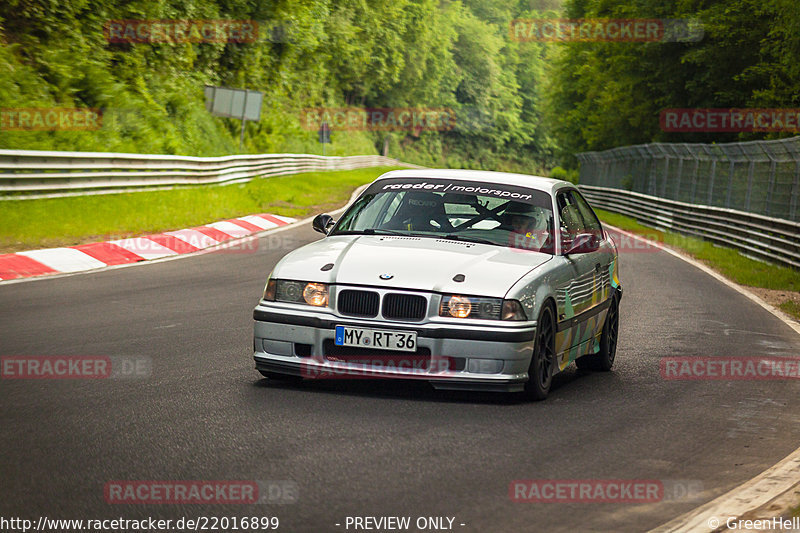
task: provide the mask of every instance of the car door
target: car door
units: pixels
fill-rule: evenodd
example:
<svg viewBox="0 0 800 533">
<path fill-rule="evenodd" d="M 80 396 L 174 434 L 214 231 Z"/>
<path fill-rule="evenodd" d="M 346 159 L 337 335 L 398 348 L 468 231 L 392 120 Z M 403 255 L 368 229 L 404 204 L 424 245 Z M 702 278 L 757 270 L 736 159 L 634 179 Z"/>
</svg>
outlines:
<svg viewBox="0 0 800 533">
<path fill-rule="evenodd" d="M 593 339 L 599 331 L 597 325 L 597 313 L 604 300 L 603 264 L 602 253 L 593 252 L 565 254 L 578 234 L 591 233 L 602 239 L 602 230 L 596 217 L 588 217 L 584 212 L 588 205 L 581 206 L 582 198 L 574 191 L 570 189 L 559 192 L 556 199 L 558 213 L 560 240 L 560 252 L 572 270 L 572 277 L 557 287 L 558 329 L 556 339 L 556 350 L 559 354 L 561 369 L 578 357 L 591 351 L 594 347 Z"/>
<path fill-rule="evenodd" d="M 581 351 L 585 353 L 593 353 L 598 347 L 597 342 L 592 343 L 587 342 L 593 337 L 598 341 L 601 333 L 611 292 L 611 275 L 612 265 L 615 255 L 614 247 L 609 241 L 596 215 L 587 202 L 577 190 L 572 190 L 570 195 L 580 214 L 585 232 L 597 236 L 599 241 L 597 250 L 584 254 L 584 258 L 593 269 L 594 273 L 592 283 L 591 297 L 586 306 L 581 323 L 582 330 L 581 334 L 582 342 L 588 343 Z"/>
<path fill-rule="evenodd" d="M 581 215 L 586 231 L 597 235 L 600 239 L 598 251 L 591 253 L 597 275 L 595 294 L 595 306 L 604 306 L 611 293 L 611 272 L 615 255 L 615 248 L 606 235 L 598 218 L 584 197 L 577 191 L 572 191 L 571 193 Z"/>
</svg>

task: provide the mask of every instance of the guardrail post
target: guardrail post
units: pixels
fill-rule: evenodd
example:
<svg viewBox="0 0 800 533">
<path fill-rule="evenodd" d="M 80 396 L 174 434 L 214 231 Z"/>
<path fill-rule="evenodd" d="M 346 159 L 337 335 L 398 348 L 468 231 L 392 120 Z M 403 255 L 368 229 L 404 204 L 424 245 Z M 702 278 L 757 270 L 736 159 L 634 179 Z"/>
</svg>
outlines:
<svg viewBox="0 0 800 533">
<path fill-rule="evenodd" d="M 732 191 L 733 185 L 733 180 L 735 172 L 735 161 L 731 159 L 729 166 L 729 179 L 728 183 L 726 196 L 725 207 L 730 208 L 731 204 Z"/>
<path fill-rule="evenodd" d="M 707 200 L 707 205 L 713 205 L 712 201 L 713 199 L 713 193 L 714 183 L 716 175 L 716 168 L 718 159 L 713 156 L 711 170 L 711 174 L 709 178 L 709 182 Z"/>
<path fill-rule="evenodd" d="M 796 160 L 796 165 L 795 178 L 792 191 L 790 217 L 791 220 L 798 220 L 797 212 L 798 202 L 798 195 L 800 195 L 800 160 Z"/>
<path fill-rule="evenodd" d="M 748 171 L 748 181 L 745 199 L 745 210 L 750 211 L 751 195 L 753 181 L 753 177 L 755 168 L 755 161 L 750 161 Z"/>
<path fill-rule="evenodd" d="M 678 162 L 678 168 L 676 174 L 676 182 L 674 192 L 674 199 L 679 200 L 680 198 L 680 191 L 681 177 L 683 170 L 683 164 L 684 160 L 683 157 L 679 157 Z"/>
<path fill-rule="evenodd" d="M 657 162 L 655 156 L 652 151 L 650 145 L 645 145 L 649 153 L 650 159 L 650 170 L 648 178 L 647 193 L 654 195 L 656 194 L 656 172 L 657 174 L 656 164 Z"/>
</svg>

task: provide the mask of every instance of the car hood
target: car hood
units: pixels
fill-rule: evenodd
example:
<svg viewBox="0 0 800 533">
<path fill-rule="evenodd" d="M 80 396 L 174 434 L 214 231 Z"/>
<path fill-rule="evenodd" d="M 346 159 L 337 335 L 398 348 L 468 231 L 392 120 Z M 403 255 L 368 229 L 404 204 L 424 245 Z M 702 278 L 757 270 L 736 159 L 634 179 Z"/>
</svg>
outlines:
<svg viewBox="0 0 800 533">
<path fill-rule="evenodd" d="M 496 297 L 504 297 L 517 280 L 552 257 L 547 254 L 506 247 L 431 238 L 393 236 L 351 235 L 347 236 L 332 236 L 307 245 L 290 253 L 281 260 L 271 276 L 277 279 L 288 279 L 406 289 Z M 456 282 L 452 279 L 460 273 L 464 276 L 464 282 Z M 327 271 L 320 270 L 329 263 L 334 267 Z M 380 277 L 392 276 L 386 281 Z"/>
</svg>

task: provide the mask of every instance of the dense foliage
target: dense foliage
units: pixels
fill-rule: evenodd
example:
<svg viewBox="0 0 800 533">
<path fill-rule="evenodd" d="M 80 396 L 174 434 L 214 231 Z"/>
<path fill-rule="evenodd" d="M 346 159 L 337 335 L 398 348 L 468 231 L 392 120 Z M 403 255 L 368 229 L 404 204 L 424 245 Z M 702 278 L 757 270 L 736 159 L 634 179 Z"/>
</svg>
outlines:
<svg viewBox="0 0 800 533">
<path fill-rule="evenodd" d="M 557 138 L 561 155 L 588 150 L 600 150 L 618 146 L 656 141 L 677 142 L 725 142 L 793 135 L 797 133 L 671 133 L 660 130 L 659 113 L 664 108 L 799 108 L 800 103 L 800 4 L 795 0 L 569 0 L 566 15 L 572 18 L 635 18 L 698 19 L 702 24 L 705 36 L 698 42 L 605 43 L 574 43 L 564 46 L 553 59 L 547 106 L 552 135 Z"/>
<path fill-rule="evenodd" d="M 658 140 L 689 141 L 734 141 L 736 134 L 666 134 L 659 129 L 659 110 L 670 107 L 791 107 L 800 104 L 800 9 L 794 0 L 565 0 L 517 0 L 288 0 L 138 0 L 114 3 L 103 0 L 4 0 L 0 5 L 0 108 L 85 107 L 104 109 L 103 126 L 99 131 L 0 131 L 0 148 L 121 151 L 202 155 L 237 153 L 240 121 L 211 116 L 204 108 L 204 84 L 261 90 L 264 94 L 261 122 L 247 124 L 245 152 L 321 152 L 316 133 L 301 127 L 302 108 L 328 106 L 452 108 L 458 114 L 454 129 L 447 131 L 334 131 L 328 154 L 377 153 L 388 147 L 390 155 L 421 164 L 535 170 L 561 163 L 569 168 L 571 152 Z M 515 42 L 508 29 L 513 18 L 580 17 L 698 18 L 706 34 L 701 42 L 637 43 L 556 43 Z M 229 19 L 262 21 L 260 37 L 254 42 L 109 43 L 102 28 L 111 19 Z M 742 139 L 765 134 L 741 134 Z"/>
<path fill-rule="evenodd" d="M 207 155 L 234 153 L 238 150 L 239 121 L 209 116 L 204 107 L 203 88 L 205 84 L 260 90 L 265 94 L 261 122 L 247 124 L 245 151 L 321 152 L 315 132 L 301 128 L 301 109 L 309 107 L 447 107 L 455 110 L 458 119 L 452 131 L 374 132 L 334 130 L 328 154 L 377 153 L 387 144 L 390 155 L 401 155 L 421 163 L 497 166 L 501 158 L 546 161 L 553 150 L 541 124 L 540 82 L 543 70 L 544 46 L 521 48 L 508 37 L 508 23 L 520 10 L 499 2 L 459 2 L 432 0 L 301 0 L 266 2 L 254 0 L 180 0 L 113 3 L 106 0 L 5 0 L 0 6 L 0 107 L 87 107 L 104 109 L 103 126 L 100 131 L 0 131 L 0 146 L 7 148 L 92 150 Z M 262 21 L 260 38 L 252 43 L 109 43 L 102 30 L 107 21 L 134 19 L 241 19 Z"/>
</svg>

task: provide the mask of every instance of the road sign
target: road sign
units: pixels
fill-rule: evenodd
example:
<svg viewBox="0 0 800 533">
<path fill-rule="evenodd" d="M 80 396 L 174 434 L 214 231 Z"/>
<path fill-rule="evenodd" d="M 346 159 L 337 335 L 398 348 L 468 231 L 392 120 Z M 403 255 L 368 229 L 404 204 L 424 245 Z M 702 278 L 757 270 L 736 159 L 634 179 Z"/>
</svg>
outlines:
<svg viewBox="0 0 800 533">
<path fill-rule="evenodd" d="M 223 87 L 205 86 L 205 101 L 207 110 L 217 116 L 254 121 L 259 121 L 263 96 L 262 92 L 243 89 L 232 89 Z"/>
<path fill-rule="evenodd" d="M 263 97 L 263 93 L 244 89 L 233 89 L 222 87 L 204 86 L 206 108 L 209 112 L 217 116 L 242 120 L 242 125 L 240 139 L 240 152 L 243 144 L 246 120 L 259 121 Z"/>
<path fill-rule="evenodd" d="M 323 121 L 320 126 L 319 133 L 319 142 L 324 144 L 327 143 L 331 143 L 330 137 L 331 131 L 330 127 L 326 121 Z"/>
</svg>

